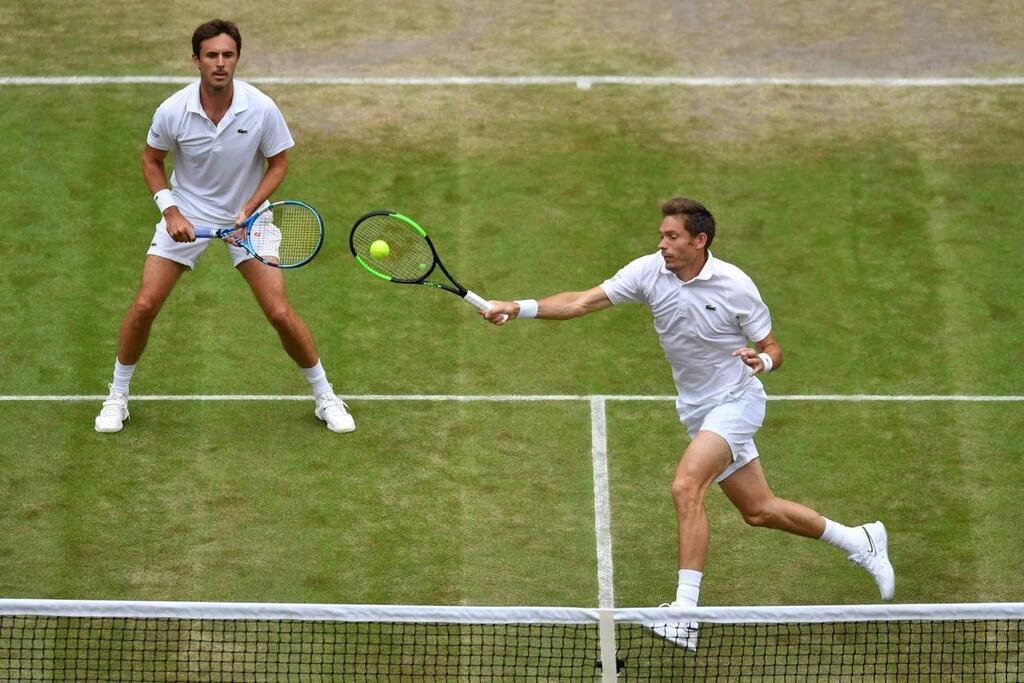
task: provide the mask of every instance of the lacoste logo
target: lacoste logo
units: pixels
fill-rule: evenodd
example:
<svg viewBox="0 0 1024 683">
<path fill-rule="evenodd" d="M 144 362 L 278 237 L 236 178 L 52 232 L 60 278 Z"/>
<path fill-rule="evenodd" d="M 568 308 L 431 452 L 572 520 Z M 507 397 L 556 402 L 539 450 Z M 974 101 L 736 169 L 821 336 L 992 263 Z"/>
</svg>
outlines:
<svg viewBox="0 0 1024 683">
<path fill-rule="evenodd" d="M 248 132 L 248 130 L 247 129 L 239 128 L 238 130 L 237 128 L 237 133 L 242 134 L 247 134 Z"/>
<path fill-rule="evenodd" d="M 705 307 L 708 310 L 712 311 L 716 311 L 717 309 L 716 307 L 710 304 L 706 304 Z"/>
<path fill-rule="evenodd" d="M 155 138 L 159 138 L 161 137 L 160 133 L 157 132 L 151 129 L 150 131 L 151 135 Z"/>
</svg>

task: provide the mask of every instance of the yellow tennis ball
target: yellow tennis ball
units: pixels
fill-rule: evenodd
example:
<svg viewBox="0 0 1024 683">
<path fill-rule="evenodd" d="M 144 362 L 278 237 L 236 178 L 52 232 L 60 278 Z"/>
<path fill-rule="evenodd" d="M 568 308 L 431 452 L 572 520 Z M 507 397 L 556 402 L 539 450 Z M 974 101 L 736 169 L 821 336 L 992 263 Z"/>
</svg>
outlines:
<svg viewBox="0 0 1024 683">
<path fill-rule="evenodd" d="M 384 259 L 389 255 L 390 251 L 389 244 L 383 240 L 376 240 L 371 245 L 369 250 L 372 257 L 376 259 Z"/>
</svg>

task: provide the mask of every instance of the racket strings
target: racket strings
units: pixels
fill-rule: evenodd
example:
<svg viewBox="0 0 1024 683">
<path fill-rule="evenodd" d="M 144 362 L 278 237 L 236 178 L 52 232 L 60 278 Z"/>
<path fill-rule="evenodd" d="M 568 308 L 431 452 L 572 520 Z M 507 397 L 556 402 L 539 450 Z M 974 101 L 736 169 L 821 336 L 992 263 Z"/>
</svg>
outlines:
<svg viewBox="0 0 1024 683">
<path fill-rule="evenodd" d="M 249 239 L 254 251 L 263 259 L 285 267 L 298 265 L 306 262 L 316 254 L 322 242 L 323 230 L 321 219 L 313 210 L 303 204 L 282 204 L 264 212 L 255 221 L 250 231 Z"/>
<path fill-rule="evenodd" d="M 434 253 L 427 241 L 406 222 L 388 215 L 376 215 L 363 220 L 352 232 L 352 244 L 357 255 L 371 268 L 379 273 L 396 280 L 417 281 L 422 279 L 430 270 L 434 262 Z M 371 245 L 378 241 L 386 242 L 389 248 L 387 256 L 375 257 L 371 252 Z"/>
</svg>

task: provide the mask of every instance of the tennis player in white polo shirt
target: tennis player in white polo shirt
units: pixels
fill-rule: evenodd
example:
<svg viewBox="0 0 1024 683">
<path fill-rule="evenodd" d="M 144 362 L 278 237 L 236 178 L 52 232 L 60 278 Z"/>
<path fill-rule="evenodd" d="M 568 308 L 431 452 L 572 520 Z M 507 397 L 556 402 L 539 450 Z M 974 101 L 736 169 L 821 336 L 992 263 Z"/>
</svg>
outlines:
<svg viewBox="0 0 1024 683">
<path fill-rule="evenodd" d="M 196 28 L 192 38 L 193 61 L 200 78 L 163 102 L 155 112 L 141 159 L 143 176 L 162 216 L 148 250 L 139 289 L 121 325 L 110 392 L 94 422 L 98 432 L 119 432 L 128 416 L 129 382 L 146 345 L 153 322 L 181 274 L 194 268 L 201 255 L 215 240 L 195 238 L 194 226 L 237 225 L 265 204 L 287 173 L 287 149 L 295 145 L 280 110 L 271 99 L 249 84 L 232 79 L 241 52 L 241 37 L 235 23 L 215 19 Z M 328 381 L 309 328 L 287 300 L 282 270 L 261 264 L 240 247 L 226 243 L 234 265 L 248 283 L 288 353 L 309 381 L 316 405 L 314 414 L 334 432 L 352 432 L 355 427 L 353 418 Z M 174 168 L 169 185 L 163 161 L 173 151 Z"/>
<path fill-rule="evenodd" d="M 518 318 L 570 319 L 623 303 L 641 303 L 650 307 L 656 332 L 671 367 L 678 394 L 675 406 L 691 440 L 680 459 L 671 488 L 678 518 L 679 573 L 675 606 L 696 606 L 708 549 L 709 530 L 703 499 L 710 484 L 715 481 L 748 523 L 822 540 L 844 551 L 852 563 L 869 571 L 886 602 L 894 597 L 895 577 L 887 552 L 887 531 L 880 521 L 851 528 L 834 522 L 802 504 L 775 497 L 765 478 L 753 439 L 764 419 L 767 396 L 757 376 L 781 367 L 784 353 L 773 335 L 770 314 L 752 280 L 736 266 L 714 258 L 709 249 L 715 236 L 715 219 L 703 205 L 690 199 L 676 198 L 663 204 L 658 251 L 634 260 L 598 287 L 583 292 L 564 292 L 538 300 L 492 301 L 492 308 L 482 315 L 496 325 Z M 659 627 L 658 633 L 692 649 L 697 648 L 696 624 Z"/>
</svg>

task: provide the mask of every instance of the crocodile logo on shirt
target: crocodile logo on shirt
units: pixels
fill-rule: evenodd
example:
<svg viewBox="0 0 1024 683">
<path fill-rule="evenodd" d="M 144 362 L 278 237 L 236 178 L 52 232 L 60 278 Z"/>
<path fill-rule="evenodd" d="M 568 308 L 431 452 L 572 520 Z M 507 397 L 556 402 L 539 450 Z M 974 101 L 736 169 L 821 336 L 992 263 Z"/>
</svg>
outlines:
<svg viewBox="0 0 1024 683">
<path fill-rule="evenodd" d="M 710 311 L 716 311 L 717 307 L 710 304 L 705 304 L 705 308 Z"/>
<path fill-rule="evenodd" d="M 237 131 L 237 133 L 242 134 L 247 134 L 248 132 L 248 130 L 243 128 L 238 128 Z"/>
</svg>

